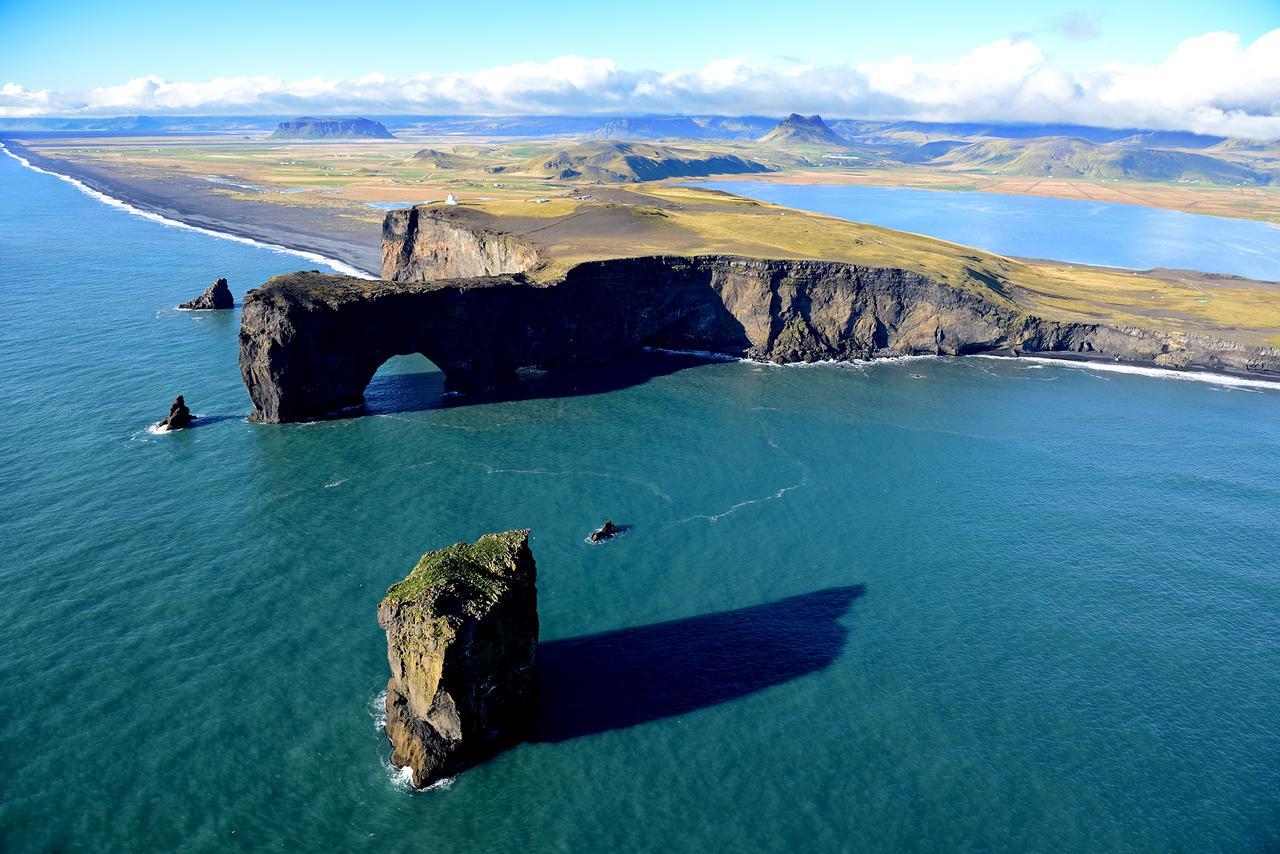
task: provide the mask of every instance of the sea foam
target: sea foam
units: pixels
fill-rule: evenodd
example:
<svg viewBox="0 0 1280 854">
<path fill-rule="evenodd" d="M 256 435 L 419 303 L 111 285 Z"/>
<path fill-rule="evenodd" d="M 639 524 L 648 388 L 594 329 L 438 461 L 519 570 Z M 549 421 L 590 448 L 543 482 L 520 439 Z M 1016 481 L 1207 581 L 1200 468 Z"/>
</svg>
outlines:
<svg viewBox="0 0 1280 854">
<path fill-rule="evenodd" d="M 1188 371 L 1101 361 L 1080 361 L 1069 359 L 1024 356 L 1014 357 L 987 355 L 965 357 L 1031 363 L 1036 366 L 1060 366 L 1094 371 L 1137 375 L 1160 379 L 1177 380 L 1207 383 L 1222 386 L 1280 391 L 1280 382 L 1201 371 Z"/>
<path fill-rule="evenodd" d="M 136 207 L 87 185 L 79 179 L 37 166 L 0 143 L 0 150 L 31 170 L 57 178 L 74 186 L 87 195 L 109 206 L 123 210 L 133 215 L 171 227 L 179 228 L 284 254 L 288 254 L 327 266 L 341 274 L 371 280 L 375 277 L 343 262 L 317 253 L 288 247 L 216 230 L 193 225 Z"/>
</svg>

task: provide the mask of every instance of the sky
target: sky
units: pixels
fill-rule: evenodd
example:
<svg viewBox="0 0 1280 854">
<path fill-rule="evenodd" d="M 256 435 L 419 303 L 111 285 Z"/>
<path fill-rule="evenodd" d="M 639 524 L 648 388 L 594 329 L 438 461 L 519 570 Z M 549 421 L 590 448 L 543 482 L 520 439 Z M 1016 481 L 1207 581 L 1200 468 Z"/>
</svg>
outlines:
<svg viewBox="0 0 1280 854">
<path fill-rule="evenodd" d="M 0 115 L 395 113 L 587 114 L 820 112 L 843 117 L 1047 121 L 1118 124 L 1280 137 L 1280 0 L 1058 2 L 915 0 L 909 4 L 808 0 L 800 4 L 694 0 L 519 2 L 424 2 L 391 5 L 317 0 L 306 3 L 230 0 L 192 4 L 130 0 L 110 2 L 0 0 Z"/>
</svg>

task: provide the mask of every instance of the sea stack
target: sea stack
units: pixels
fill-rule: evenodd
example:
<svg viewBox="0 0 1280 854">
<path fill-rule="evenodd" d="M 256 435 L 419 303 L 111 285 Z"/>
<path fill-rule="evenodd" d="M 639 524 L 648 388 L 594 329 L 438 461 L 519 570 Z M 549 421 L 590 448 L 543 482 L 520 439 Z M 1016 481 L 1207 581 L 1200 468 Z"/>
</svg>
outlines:
<svg viewBox="0 0 1280 854">
<path fill-rule="evenodd" d="M 528 545 L 528 530 L 483 535 L 473 545 L 462 542 L 424 555 L 405 579 L 389 589 L 378 610 L 378 622 L 386 631 L 391 676 L 386 695 L 386 733 L 393 747 L 392 762 L 396 767 L 412 769 L 412 785 L 421 789 L 485 759 L 527 737 L 535 722 L 535 668 L 539 629 L 536 595 L 536 563 Z"/>
<path fill-rule="evenodd" d="M 191 412 L 185 403 L 184 396 L 179 395 L 171 405 L 168 416 L 156 425 L 159 429 L 167 431 L 179 430 L 189 426 L 193 419 Z"/>
<path fill-rule="evenodd" d="M 179 305 L 179 309 L 190 310 L 214 310 L 231 309 L 234 305 L 234 299 L 229 289 L 227 278 L 217 278 L 199 297 Z"/>
<path fill-rule="evenodd" d="M 592 543 L 599 543 L 612 538 L 622 532 L 622 529 L 610 520 L 606 520 L 602 526 L 591 534 L 589 538 Z"/>
</svg>

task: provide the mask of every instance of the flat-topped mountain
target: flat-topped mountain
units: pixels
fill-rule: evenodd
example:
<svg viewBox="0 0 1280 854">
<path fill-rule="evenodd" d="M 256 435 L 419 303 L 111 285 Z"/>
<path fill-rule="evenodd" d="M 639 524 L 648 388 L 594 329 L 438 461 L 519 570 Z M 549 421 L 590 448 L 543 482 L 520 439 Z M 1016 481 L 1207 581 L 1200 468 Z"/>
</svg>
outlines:
<svg viewBox="0 0 1280 854">
<path fill-rule="evenodd" d="M 772 169 L 767 165 L 733 155 L 708 153 L 662 145 L 608 141 L 582 143 L 549 156 L 536 157 L 506 171 L 559 180 L 577 180 L 602 183 L 629 183 L 679 177 L 698 177 L 716 174 L 736 174 L 766 172 Z"/>
<path fill-rule="evenodd" d="M 274 140 L 301 140 L 358 139 L 396 139 L 385 126 L 379 122 L 363 118 L 325 118 L 301 117 L 296 119 L 280 122 L 270 138 Z"/>
<path fill-rule="evenodd" d="M 827 125 L 820 115 L 803 116 L 794 113 L 783 120 L 768 133 L 759 140 L 763 143 L 777 145 L 806 145 L 847 147 L 850 143 Z"/>
</svg>

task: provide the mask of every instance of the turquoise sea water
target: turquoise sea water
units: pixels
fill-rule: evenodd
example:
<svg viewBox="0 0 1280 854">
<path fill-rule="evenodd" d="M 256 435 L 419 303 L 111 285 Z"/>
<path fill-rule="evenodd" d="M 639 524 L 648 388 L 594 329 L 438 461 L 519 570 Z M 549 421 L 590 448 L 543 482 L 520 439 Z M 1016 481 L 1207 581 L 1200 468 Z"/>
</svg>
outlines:
<svg viewBox="0 0 1280 854">
<path fill-rule="evenodd" d="M 0 847 L 6 850 L 751 851 L 1023 850 L 1254 851 L 1280 846 L 1280 392 L 1016 361 L 926 359 L 858 367 L 783 368 L 649 355 L 608 371 L 531 381 L 521 398 L 445 406 L 439 375 L 420 357 L 389 363 L 369 391 L 372 416 L 305 426 L 250 425 L 236 362 L 237 316 L 171 310 L 223 274 L 238 297 L 269 275 L 310 263 L 134 218 L 0 156 L 0 527 Z M 545 689 L 541 737 L 457 778 L 450 787 L 414 794 L 395 784 L 374 710 L 388 672 L 375 604 L 425 549 L 508 527 L 531 527 L 539 565 Z M 206 426 L 162 437 L 144 430 L 183 392 Z M 582 541 L 607 516 L 632 529 L 605 547 Z"/>
<path fill-rule="evenodd" d="M 1139 269 L 1161 267 L 1231 274 L 1269 281 L 1280 281 L 1280 226 L 1264 222 L 1208 216 L 1139 206 L 1031 196 L 848 185 L 789 185 L 755 181 L 715 181 L 700 185 L 788 206 L 927 235 L 1008 255 Z"/>
</svg>

